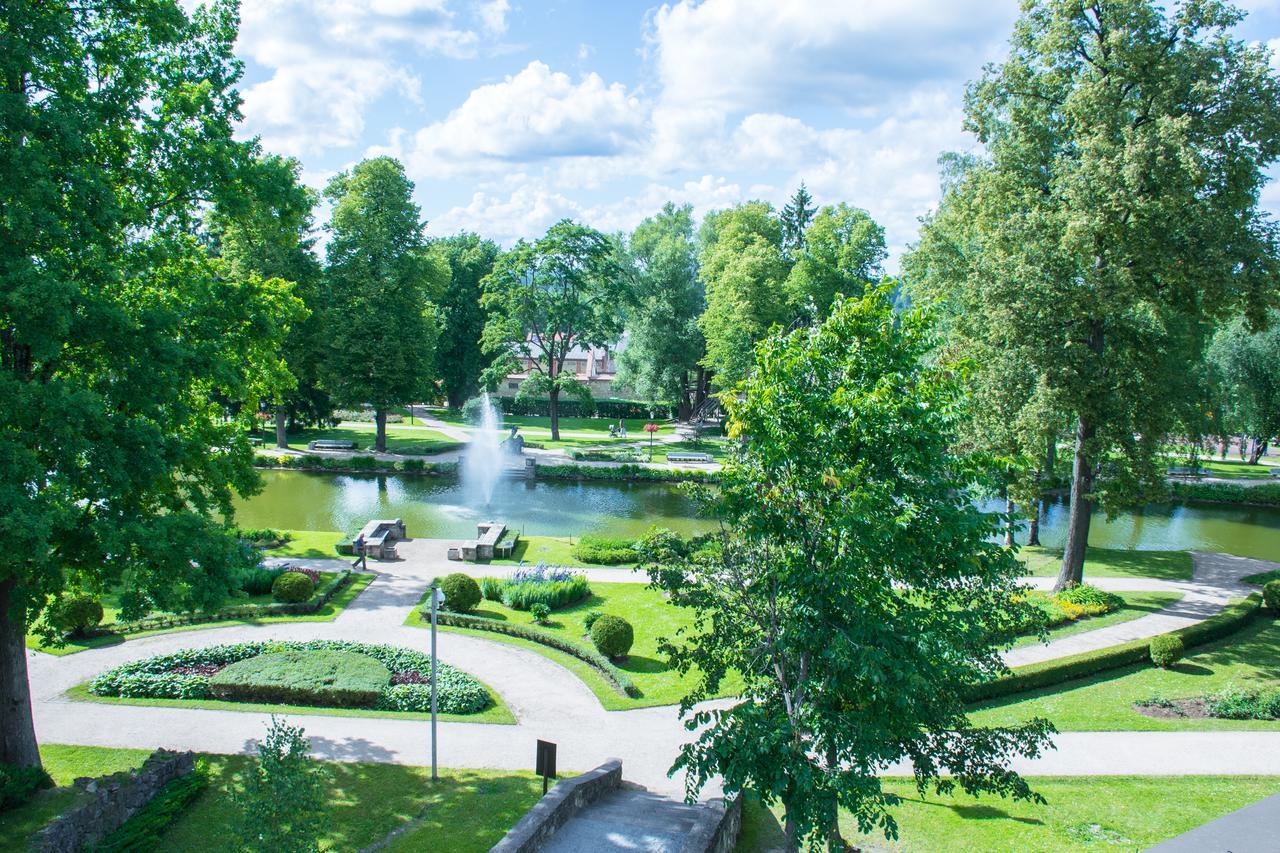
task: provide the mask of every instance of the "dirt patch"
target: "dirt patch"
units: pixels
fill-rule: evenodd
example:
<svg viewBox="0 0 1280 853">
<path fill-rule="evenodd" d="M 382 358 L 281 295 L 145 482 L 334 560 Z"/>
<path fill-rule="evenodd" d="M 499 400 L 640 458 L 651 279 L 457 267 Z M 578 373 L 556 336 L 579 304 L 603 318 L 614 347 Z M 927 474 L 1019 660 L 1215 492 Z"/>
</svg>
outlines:
<svg viewBox="0 0 1280 853">
<path fill-rule="evenodd" d="M 1155 703 L 1135 703 L 1134 708 L 1140 713 L 1151 718 L 1166 719 L 1190 718 L 1195 719 L 1207 718 L 1211 716 L 1208 712 L 1207 704 L 1203 699 L 1197 698 L 1184 699 L 1163 700 Z"/>
</svg>

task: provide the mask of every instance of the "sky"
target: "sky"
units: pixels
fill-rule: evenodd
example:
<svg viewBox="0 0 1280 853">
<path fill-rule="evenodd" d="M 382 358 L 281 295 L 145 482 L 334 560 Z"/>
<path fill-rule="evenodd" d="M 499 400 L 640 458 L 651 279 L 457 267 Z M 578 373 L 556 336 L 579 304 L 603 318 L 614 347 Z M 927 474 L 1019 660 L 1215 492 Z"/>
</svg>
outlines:
<svg viewBox="0 0 1280 853">
<path fill-rule="evenodd" d="M 243 0 L 238 53 L 244 61 L 242 135 L 259 137 L 266 150 L 299 158 L 306 182 L 320 189 L 330 177 L 366 157 L 389 154 L 404 162 L 432 237 L 472 230 L 506 245 L 535 236 L 566 216 L 606 231 L 629 230 L 668 201 L 693 204 L 697 215 L 755 198 L 781 206 L 803 179 L 819 205 L 844 201 L 867 210 L 886 229 L 891 273 L 939 196 L 938 153 L 977 150 L 976 141 L 961 129 L 964 85 L 1004 54 L 1018 0 L 701 0 L 661 4 L 613 0 Z M 1280 0 L 1243 0 L 1249 15 L 1236 35 L 1280 50 Z M 1280 214 L 1280 183 L 1273 181 L 1262 196 L 1265 207 Z"/>
</svg>

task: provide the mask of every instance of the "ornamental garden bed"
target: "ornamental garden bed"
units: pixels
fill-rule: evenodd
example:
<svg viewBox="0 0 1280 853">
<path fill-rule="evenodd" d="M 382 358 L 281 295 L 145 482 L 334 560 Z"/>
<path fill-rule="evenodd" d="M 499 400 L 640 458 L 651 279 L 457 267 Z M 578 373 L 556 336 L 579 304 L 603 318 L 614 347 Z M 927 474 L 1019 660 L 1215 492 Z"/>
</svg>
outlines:
<svg viewBox="0 0 1280 853">
<path fill-rule="evenodd" d="M 420 651 L 401 647 L 336 640 L 315 640 L 303 642 L 251 642 L 210 646 L 132 661 L 109 670 L 71 692 L 72 698 L 154 704 L 258 710 L 287 707 L 313 713 L 338 712 L 360 715 L 424 715 L 430 712 L 430 656 Z M 446 664 L 437 664 L 437 705 L 439 713 L 450 718 L 488 722 L 513 722 L 510 713 L 488 687 L 470 675 Z"/>
</svg>

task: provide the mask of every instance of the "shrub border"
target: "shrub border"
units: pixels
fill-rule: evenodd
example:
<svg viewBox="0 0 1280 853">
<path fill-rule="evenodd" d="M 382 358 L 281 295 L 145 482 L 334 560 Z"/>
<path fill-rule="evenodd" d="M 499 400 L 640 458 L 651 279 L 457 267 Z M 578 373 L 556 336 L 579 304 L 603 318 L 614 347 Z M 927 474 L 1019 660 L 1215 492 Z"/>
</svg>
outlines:
<svg viewBox="0 0 1280 853">
<path fill-rule="evenodd" d="M 537 643 L 565 652 L 583 661 L 601 673 L 605 679 L 620 695 L 631 698 L 640 698 L 641 692 L 626 674 L 610 663 L 607 658 L 595 651 L 548 633 L 520 625 L 445 611 L 437 611 L 437 623 L 441 625 L 485 631 L 511 636 Z M 429 613 L 418 612 L 421 619 L 429 620 Z"/>
<path fill-rule="evenodd" d="M 446 477 L 458 477 L 457 462 L 429 462 L 421 459 L 385 460 L 370 456 L 330 457 L 308 454 L 296 456 L 271 456 L 263 454 L 255 457 L 254 466 L 263 469 L 276 469 L 345 474 L 389 473 Z M 548 464 L 539 462 L 537 469 L 537 479 L 673 482 L 717 482 L 719 472 L 705 470 L 656 468 L 634 463 L 625 463 L 612 467 L 580 465 L 570 463 Z"/>
<path fill-rule="evenodd" d="M 1154 636 L 1101 649 L 1020 667 L 1004 677 L 972 686 L 967 699 L 972 702 L 994 699 L 1062 683 L 1119 667 L 1150 661 L 1150 644 Z M 1261 605 L 1261 594 L 1255 593 L 1245 598 L 1232 601 L 1219 613 L 1201 622 L 1157 636 L 1178 636 L 1187 650 L 1219 639 L 1241 630 L 1256 616 Z"/>
</svg>

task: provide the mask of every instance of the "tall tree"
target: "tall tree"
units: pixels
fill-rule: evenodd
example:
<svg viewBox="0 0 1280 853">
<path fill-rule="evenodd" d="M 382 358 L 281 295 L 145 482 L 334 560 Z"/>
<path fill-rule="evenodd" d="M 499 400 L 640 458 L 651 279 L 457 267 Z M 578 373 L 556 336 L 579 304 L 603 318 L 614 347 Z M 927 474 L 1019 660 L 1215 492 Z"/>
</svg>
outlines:
<svg viewBox="0 0 1280 853">
<path fill-rule="evenodd" d="M 788 265 L 782 253 L 782 227 L 771 206 L 764 202 L 754 201 L 708 215 L 700 231 L 700 267 L 706 295 L 706 308 L 698 322 L 707 348 L 701 363 L 714 373 L 715 384 L 721 389 L 731 388 L 745 377 L 752 367 L 755 344 L 766 336 L 772 326 L 786 322 L 789 317 L 783 285 L 788 273 Z"/>
<path fill-rule="evenodd" d="M 788 275 L 785 285 L 787 296 L 794 310 L 816 319 L 824 316 L 837 295 L 856 297 L 878 281 L 886 254 L 883 228 L 874 221 L 866 211 L 842 203 L 822 208 L 805 231 L 804 247 L 795 255 L 795 264 Z"/>
<path fill-rule="evenodd" d="M 581 399 L 590 399 L 589 388 L 564 370 L 566 358 L 575 347 L 612 345 L 622 333 L 622 309 L 631 295 L 630 273 L 624 264 L 622 248 L 597 230 L 563 219 L 534 244 L 523 241 L 499 257 L 491 274 L 484 279 L 483 307 L 490 313 L 483 334 L 484 351 L 493 358 L 483 377 L 490 388 L 508 374 L 527 369 L 530 375 L 517 392 L 523 396 L 547 394 L 553 441 L 559 441 L 559 401 L 564 391 Z"/>
<path fill-rule="evenodd" d="M 910 760 L 919 785 L 1034 798 L 1026 782 L 1005 767 L 1010 757 L 1038 754 L 1052 729 L 1043 719 L 1010 728 L 976 728 L 965 717 L 969 686 L 1005 670 L 994 644 L 1008 641 L 1028 609 L 1018 583 L 1021 567 L 1012 554 L 989 540 L 997 525 L 973 506 L 973 463 L 955 452 L 962 398 L 947 366 L 925 357 L 931 345 L 929 324 L 920 312 L 896 313 L 887 287 L 855 300 L 838 300 L 821 325 L 767 338 L 759 347 L 756 368 L 726 403 L 730 433 L 748 439 L 722 472 L 718 491 L 704 490 L 701 501 L 724 522 L 711 550 L 649 569 L 652 582 L 693 613 L 693 629 L 663 647 L 682 672 L 698 672 L 697 687 L 683 700 L 682 712 L 714 694 L 729 669 L 742 675 L 741 699 L 727 708 L 695 711 L 688 722 L 696 738 L 683 748 L 675 768 L 686 768 L 690 795 L 718 776 L 727 792 L 748 791 L 784 807 L 788 849 L 830 838 L 837 847 L 837 811 L 849 810 L 864 833 L 878 825 L 894 837 L 893 796 L 883 791 L 878 776 L 896 761 Z"/>
<path fill-rule="evenodd" d="M 209 228 L 214 238 L 216 254 L 225 260 L 232 275 L 242 277 L 279 278 L 292 283 L 294 295 L 303 301 L 307 314 L 294 322 L 275 363 L 276 373 L 259 377 L 266 385 L 261 396 L 274 406 L 276 446 L 287 449 L 287 423 L 291 412 L 310 411 L 325 394 L 318 387 L 324 348 L 322 314 L 324 305 L 320 265 L 312 250 L 314 245 L 312 211 L 316 201 L 315 192 L 301 183 L 299 161 L 272 155 L 254 160 L 252 192 L 221 200 L 209 217 Z"/>
<path fill-rule="evenodd" d="M 1186 364 L 1200 361 L 1215 316 L 1242 309 L 1256 320 L 1275 295 L 1276 242 L 1274 228 L 1256 208 L 1266 169 L 1280 153 L 1280 90 L 1265 51 L 1229 37 L 1241 13 L 1218 2 L 1186 2 L 1167 8 L 1147 0 L 1041 0 L 1027 4 L 1015 27 L 1009 56 L 968 90 L 966 124 L 986 146 L 990 161 L 975 167 L 943 203 L 966 206 L 980 250 L 949 291 L 963 331 L 1042 375 L 1056 402 L 1075 419 L 1070 515 L 1058 586 L 1080 581 L 1094 505 L 1119 506 L 1161 493 L 1160 441 L 1177 418 L 1176 402 L 1195 393 Z M 1110 475 L 1102 482 L 1096 476 L 1105 461 Z"/>
<path fill-rule="evenodd" d="M 628 248 L 636 271 L 634 302 L 626 316 L 627 346 L 619 358 L 619 382 L 634 388 L 643 399 L 677 402 L 681 419 L 687 418 L 703 385 L 698 362 L 703 353 L 703 341 L 696 320 L 703 307 L 703 293 L 699 279 L 691 204 L 677 207 L 669 201 L 658 215 L 644 220 L 631 235 Z"/>
<path fill-rule="evenodd" d="M 257 489 L 251 451 L 241 425 L 224 420 L 213 396 L 244 400 L 264 361 L 274 357 L 299 305 L 282 281 L 236 276 L 209 259 L 197 236 L 202 211 L 223 196 L 244 191 L 250 147 L 234 141 L 231 128 L 238 115 L 235 5 L 214 1 L 187 16 L 177 2 L 98 5 L 55 1 L 8 3 L 0 12 L 0 352 L 0 554 L 0 762 L 28 767 L 40 764 L 31 715 L 24 635 L 48 604 L 70 590 L 119 590 L 124 619 L 147 611 L 219 606 L 243 561 L 242 548 L 216 515 L 233 513 L 232 495 Z"/>
<path fill-rule="evenodd" d="M 465 233 L 432 241 L 431 250 L 447 264 L 450 272 L 449 281 L 438 301 L 443 320 L 443 327 L 437 350 L 437 369 L 448 405 L 452 408 L 458 408 L 479 389 L 481 375 L 489 360 L 481 348 L 481 338 L 485 322 L 485 313 L 481 303 L 483 292 L 481 282 L 492 270 L 499 253 L 498 244 L 473 234 Z"/>
<path fill-rule="evenodd" d="M 1219 398 L 1215 407 L 1222 419 L 1220 434 L 1240 434 L 1249 438 L 1248 447 L 1242 449 L 1249 464 L 1256 464 L 1269 443 L 1280 435 L 1280 312 L 1272 312 L 1266 330 L 1251 332 L 1242 320 L 1237 319 L 1218 331 L 1209 349 L 1209 359 Z"/>
<path fill-rule="evenodd" d="M 435 351 L 441 319 L 431 300 L 444 290 L 449 275 L 446 262 L 426 251 L 419 208 L 412 200 L 413 186 L 399 162 L 389 156 L 367 160 L 331 180 L 324 193 L 335 204 L 328 228 L 332 236 L 327 249 L 330 308 L 325 319 L 330 348 L 326 358 L 326 382 L 335 400 L 344 405 L 370 404 L 375 414 L 377 451 L 386 450 L 386 417 L 390 409 L 434 396 Z"/>
<path fill-rule="evenodd" d="M 782 250 L 788 258 L 794 260 L 806 244 L 806 233 L 813 220 L 817 209 L 803 181 L 783 209 L 780 218 L 782 226 Z"/>
</svg>

